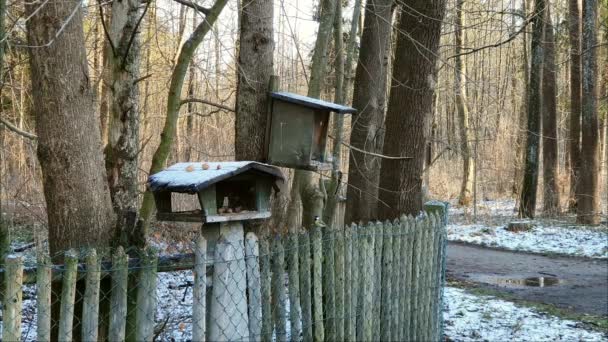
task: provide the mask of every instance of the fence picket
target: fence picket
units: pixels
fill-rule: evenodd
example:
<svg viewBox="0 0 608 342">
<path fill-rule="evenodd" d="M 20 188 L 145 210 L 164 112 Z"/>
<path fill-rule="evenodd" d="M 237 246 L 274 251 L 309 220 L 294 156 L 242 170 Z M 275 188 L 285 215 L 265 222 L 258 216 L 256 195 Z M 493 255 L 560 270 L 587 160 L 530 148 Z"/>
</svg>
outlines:
<svg viewBox="0 0 608 342">
<path fill-rule="evenodd" d="M 37 272 L 36 296 L 37 300 L 37 339 L 40 341 L 50 341 L 51 313 L 51 288 L 52 270 L 49 256 L 44 252 L 39 255 L 37 262 L 38 265 Z"/>
<path fill-rule="evenodd" d="M 351 226 L 352 255 L 351 272 L 352 272 L 351 293 L 351 310 L 352 316 L 350 324 L 351 341 L 356 340 L 363 335 L 359 333 L 361 325 L 359 324 L 360 316 L 360 303 L 362 284 L 360 280 L 360 270 L 362 266 L 361 257 L 361 253 L 363 253 L 360 242 L 360 229 L 361 225 L 355 225 L 354 222 Z"/>
<path fill-rule="evenodd" d="M 108 341 L 123 341 L 125 338 L 126 326 L 127 304 L 128 274 L 128 257 L 122 247 L 118 247 L 112 258 L 112 266 L 113 270 L 112 275 L 112 288 L 110 301 L 111 305 L 110 314 L 110 323 Z"/>
<path fill-rule="evenodd" d="M 344 340 L 345 333 L 344 296 L 344 282 L 345 278 L 344 253 L 345 244 L 344 237 L 344 231 L 341 226 L 334 231 L 335 245 L 335 255 L 334 259 L 335 267 L 335 318 L 335 327 L 336 331 L 335 340 L 340 341 Z"/>
<path fill-rule="evenodd" d="M 344 279 L 343 283 L 344 291 L 344 308 L 343 312 L 344 322 L 344 332 L 343 339 L 353 341 L 356 337 L 354 333 L 354 325 L 350 323 L 354 320 L 352 308 L 352 267 L 352 226 L 345 226 L 343 237 L 344 241 Z"/>
<path fill-rule="evenodd" d="M 392 308 L 395 298 L 393 297 L 391 279 L 394 275 L 392 266 L 393 262 L 393 225 L 389 222 L 385 222 L 383 228 L 384 234 L 379 237 L 383 239 L 382 257 L 381 288 L 381 306 L 380 335 L 382 341 L 392 341 L 392 331 L 391 327 L 393 311 Z"/>
<path fill-rule="evenodd" d="M 90 249 L 86 257 L 86 286 L 83 301 L 82 328 L 82 339 L 85 341 L 96 341 L 98 336 L 99 308 L 100 284 L 100 264 L 97 258 L 97 254 L 95 249 Z"/>
<path fill-rule="evenodd" d="M 393 299 L 392 303 L 393 307 L 393 313 L 391 319 L 391 340 L 396 341 L 402 341 L 400 322 L 401 312 L 403 301 L 401 294 L 402 284 L 401 280 L 403 273 L 401 251 L 402 227 L 399 220 L 395 219 L 393 222 L 393 226 L 392 230 L 393 234 L 393 269 L 391 281 L 391 286 Z"/>
<path fill-rule="evenodd" d="M 313 298 L 312 302 L 313 306 L 313 325 L 314 341 L 324 341 L 325 339 L 324 335 L 323 306 L 323 297 L 322 282 L 323 270 L 322 265 L 323 261 L 322 238 L 322 232 L 320 227 L 316 226 L 312 229 L 312 250 L 313 272 Z"/>
<path fill-rule="evenodd" d="M 152 248 L 148 248 L 143 255 L 141 263 L 141 274 L 139 278 L 140 282 L 137 294 L 137 307 L 138 309 L 136 317 L 136 341 L 152 341 L 154 336 L 154 316 L 156 303 L 157 257 L 157 252 Z"/>
<path fill-rule="evenodd" d="M 325 340 L 332 341 L 336 340 L 336 332 L 335 299 L 335 285 L 334 262 L 335 248 L 333 227 L 330 226 L 323 228 L 323 255 L 322 259 L 324 262 L 322 269 L 323 285 L 322 284 L 324 298 L 323 307 L 323 316 L 325 319 Z"/>
<path fill-rule="evenodd" d="M 193 293 L 192 316 L 192 341 L 206 341 L 206 303 L 207 277 L 206 272 L 207 250 L 207 242 L 203 236 L 199 235 L 196 242 L 195 257 L 195 263 L 193 273 L 194 278 Z"/>
<path fill-rule="evenodd" d="M 375 260 L 374 255 L 374 242 L 375 238 L 374 229 L 374 225 L 370 224 L 367 231 L 365 231 L 362 237 L 362 244 L 363 256 L 361 261 L 363 265 L 362 282 L 363 283 L 362 296 L 361 316 L 362 334 L 360 340 L 371 341 L 373 334 L 373 308 L 375 275 L 374 268 L 374 264 Z"/>
<path fill-rule="evenodd" d="M 260 259 L 261 285 L 262 307 L 262 332 L 261 341 L 271 341 L 273 328 L 272 323 L 271 293 L 271 287 L 270 252 L 269 243 L 267 238 L 260 239 Z"/>
<path fill-rule="evenodd" d="M 300 296 L 298 256 L 298 234 L 295 232 L 288 234 L 286 240 L 287 242 L 286 253 L 288 274 L 289 288 L 288 288 L 290 308 L 289 312 L 290 320 L 289 318 L 290 323 L 291 341 L 299 341 L 302 322 L 301 315 L 300 300 Z"/>
<path fill-rule="evenodd" d="M 310 240 L 308 232 L 303 232 L 298 235 L 299 251 L 298 255 L 299 257 L 299 273 L 300 291 L 300 301 L 302 312 L 302 340 L 305 342 L 309 342 L 313 340 L 313 333 L 311 305 L 311 291 L 310 246 Z"/>
<path fill-rule="evenodd" d="M 245 242 L 245 253 L 246 257 L 248 298 L 249 302 L 248 308 L 249 316 L 249 337 L 250 341 L 257 341 L 261 335 L 262 310 L 260 277 L 259 258 L 259 241 L 257 237 L 253 232 L 246 233 Z"/>
<path fill-rule="evenodd" d="M 419 300 L 418 296 L 420 291 L 420 284 L 416 281 L 420 279 L 420 267 L 422 236 L 421 237 L 422 227 L 422 222 L 413 219 L 412 226 L 413 231 L 412 262 L 412 275 L 411 308 L 411 324 L 410 328 L 411 334 L 411 339 L 415 340 L 419 339 L 418 330 L 419 319 L 418 315 L 419 305 Z"/>
<path fill-rule="evenodd" d="M 60 315 L 58 339 L 60 341 L 71 341 L 72 339 L 73 328 L 74 306 L 76 290 L 78 256 L 74 250 L 68 250 L 65 255 L 64 271 L 60 310 Z"/>
<path fill-rule="evenodd" d="M 274 309 L 273 315 L 275 328 L 276 340 L 279 341 L 286 341 L 286 324 L 285 291 L 284 262 L 284 250 L 280 235 L 274 239 L 273 250 L 273 261 L 272 284 L 272 290 Z"/>
<path fill-rule="evenodd" d="M 2 337 L 5 341 L 21 341 L 21 326 L 22 304 L 22 289 L 23 267 L 23 262 L 22 257 L 10 254 L 5 257 L 4 264 L 6 272 L 5 281 L 5 293 L 3 302 L 4 306 L 3 318 Z"/>
<path fill-rule="evenodd" d="M 373 254 L 374 260 L 374 274 L 373 297 L 372 315 L 373 319 L 372 321 L 373 327 L 373 336 L 381 336 L 380 324 L 381 318 L 382 288 L 381 284 L 382 278 L 382 256 L 384 229 L 382 222 L 376 222 L 376 224 L 371 228 L 375 236 L 374 241 L 374 250 Z"/>
</svg>

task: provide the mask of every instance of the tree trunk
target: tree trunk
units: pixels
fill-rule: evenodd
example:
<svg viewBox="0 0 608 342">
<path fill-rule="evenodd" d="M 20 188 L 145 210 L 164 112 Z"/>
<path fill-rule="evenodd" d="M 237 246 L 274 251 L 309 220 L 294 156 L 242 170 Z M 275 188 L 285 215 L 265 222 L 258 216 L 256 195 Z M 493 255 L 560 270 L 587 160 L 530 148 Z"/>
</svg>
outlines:
<svg viewBox="0 0 608 342">
<path fill-rule="evenodd" d="M 577 222 L 588 224 L 599 224 L 600 220 L 599 209 L 599 162 L 598 145 L 599 139 L 597 99 L 598 95 L 597 78 L 597 0 L 585 0 L 583 10 L 583 45 L 581 50 L 585 52 L 582 57 L 582 119 L 581 130 L 582 134 L 581 151 L 581 162 L 579 172 L 579 186 L 577 186 Z"/>
<path fill-rule="evenodd" d="M 183 45 L 181 49 L 171 77 L 171 81 L 167 101 L 167 106 L 165 123 L 161 135 L 161 141 L 154 154 L 152 160 L 149 173 L 151 175 L 160 171 L 164 168 L 168 156 L 172 146 L 176 133 L 179 110 L 182 104 L 181 100 L 181 96 L 183 85 L 189 64 L 195 51 L 206 35 L 212 28 L 216 20 L 227 2 L 227 0 L 216 0 L 213 6 L 209 9 L 203 21 L 197 26 L 188 39 Z M 147 190 L 144 195 L 144 197 L 140 211 L 140 219 L 143 220 L 143 232 L 145 237 L 147 232 L 152 214 L 154 210 L 154 201 L 152 193 Z"/>
<path fill-rule="evenodd" d="M 528 105 L 525 99 L 528 93 L 529 85 L 529 65 L 527 33 L 525 29 L 522 33 L 523 56 L 522 61 L 524 80 L 524 86 L 522 98 L 524 98 L 521 105 L 521 108 L 518 119 L 516 143 L 516 156 L 512 195 L 518 196 L 521 194 L 521 190 L 523 171 L 526 133 L 527 129 L 527 115 Z M 522 13 L 527 17 L 527 0 L 522 0 L 521 5 Z"/>
<path fill-rule="evenodd" d="M 437 70 L 436 64 L 441 33 L 441 25 L 444 17 L 446 4 L 445 0 L 422 1 L 404 0 L 404 9 L 401 14 L 393 71 L 390 97 L 386 119 L 386 135 L 384 143 L 383 154 L 393 156 L 405 156 L 413 158 L 406 160 L 392 160 L 386 159 L 382 161 L 380 177 L 380 201 L 379 208 L 380 218 L 395 218 L 402 214 L 417 214 L 422 210 L 423 200 L 422 175 L 425 156 L 424 152 L 429 132 L 429 122 L 432 112 Z"/>
<path fill-rule="evenodd" d="M 557 118 L 557 89 L 556 76 L 555 53 L 555 40 L 549 7 L 548 6 L 545 21 L 544 48 L 545 54 L 543 70 L 542 91 L 542 107 L 543 111 L 542 128 L 543 160 L 543 210 L 545 214 L 559 214 L 560 196 L 557 179 L 559 166 L 558 161 Z"/>
<path fill-rule="evenodd" d="M 528 121 L 524 170 L 522 188 L 520 196 L 519 211 L 520 217 L 525 217 L 534 218 L 535 212 L 538 180 L 539 158 L 539 141 L 541 113 L 541 90 L 542 68 L 544 56 L 543 46 L 542 46 L 545 6 L 544 0 L 536 0 L 535 4 L 534 17 L 532 21 L 533 28 L 531 46 L 531 59 L 529 83 L 527 98 L 528 116 Z"/>
<path fill-rule="evenodd" d="M 454 86 L 456 105 L 459 120 L 461 144 L 461 153 L 463 160 L 463 171 L 461 187 L 458 204 L 467 206 L 471 203 L 473 192 L 473 182 L 475 167 L 470 141 L 469 126 L 469 111 L 467 102 L 466 79 L 466 66 L 463 62 L 463 57 L 461 56 L 464 37 L 463 27 L 465 22 L 463 7 L 464 0 L 457 0 L 456 6 L 455 45 L 455 54 L 456 56 L 454 66 Z"/>
<path fill-rule="evenodd" d="M 580 39 L 581 33 L 581 0 L 569 0 L 569 20 L 570 60 L 570 124 L 569 135 L 570 179 L 570 187 L 568 205 L 569 211 L 575 211 L 577 204 L 577 185 L 579 176 L 578 174 L 581 162 L 580 155 L 581 113 L 582 109 L 581 66 L 581 43 Z"/>
<path fill-rule="evenodd" d="M 295 170 L 293 180 L 290 196 L 290 200 L 287 211 L 288 219 L 288 227 L 295 227 L 300 226 L 300 217 L 301 219 L 301 226 L 308 228 L 312 228 L 314 221 L 314 217 L 323 217 L 324 202 L 326 194 L 320 186 L 316 184 L 313 177 L 314 173 L 310 171 L 300 170 Z M 331 37 L 336 0 L 322 0 L 322 13 L 312 59 L 311 71 L 307 96 L 319 99 L 324 82 L 327 59 L 328 44 Z M 324 184 L 320 182 L 317 184 Z"/>
<path fill-rule="evenodd" d="M 95 100 L 89 77 L 85 48 L 82 11 L 78 9 L 72 16 L 75 7 L 80 6 L 80 2 L 74 0 L 64 1 L 52 0 L 41 8 L 36 3 L 26 4 L 26 12 L 38 11 L 27 23 L 28 45 L 41 47 L 29 49 L 32 87 L 38 144 L 38 156 L 42 171 L 49 228 L 49 245 L 51 256 L 66 249 L 87 246 L 107 246 L 113 237 L 114 215 L 104 165 L 99 127 L 94 110 Z M 67 17 L 73 18 L 59 36 L 54 37 Z"/>
<path fill-rule="evenodd" d="M 384 122 L 386 102 L 388 62 L 390 58 L 390 40 L 392 28 L 392 6 L 393 0 L 370 0 L 366 2 L 364 23 L 358 63 L 355 76 L 353 99 L 353 107 L 358 109 L 357 115 L 353 116 L 350 138 L 350 144 L 359 149 L 375 153 L 382 153 L 384 134 Z M 380 159 L 351 149 L 349 159 L 349 168 L 346 210 L 346 222 L 368 221 L 377 218 L 378 198 L 378 188 L 380 172 Z"/>
<path fill-rule="evenodd" d="M 274 50 L 273 27 L 273 1 L 265 0 L 243 0 L 240 27 L 237 92 L 236 99 L 235 149 L 236 160 L 242 160 L 263 161 L 268 109 L 268 89 L 270 77 L 273 73 L 273 54 Z"/>
<path fill-rule="evenodd" d="M 141 244 L 145 241 L 143 237 L 135 237 L 133 227 L 128 227 L 123 220 L 130 214 L 136 213 L 138 197 L 138 183 L 137 179 L 138 171 L 139 133 L 139 88 L 137 84 L 139 76 L 140 44 L 137 29 L 142 14 L 140 9 L 141 5 L 140 0 L 125 0 L 112 2 L 111 20 L 109 30 L 108 59 L 106 64 L 110 82 L 110 91 L 109 96 L 110 112 L 108 130 L 108 142 L 105 149 L 106 170 L 114 209 L 119 219 L 119 242 L 125 246 L 132 245 L 134 238 Z"/>
</svg>

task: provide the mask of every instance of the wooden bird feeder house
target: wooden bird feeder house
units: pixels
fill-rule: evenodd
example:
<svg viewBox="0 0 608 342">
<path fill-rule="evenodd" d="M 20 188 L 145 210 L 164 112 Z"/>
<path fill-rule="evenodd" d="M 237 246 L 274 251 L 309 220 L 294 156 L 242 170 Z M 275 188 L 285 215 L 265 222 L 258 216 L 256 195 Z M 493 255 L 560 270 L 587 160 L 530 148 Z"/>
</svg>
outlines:
<svg viewBox="0 0 608 342">
<path fill-rule="evenodd" d="M 265 219 L 271 217 L 270 206 L 270 200 L 272 189 L 279 190 L 276 182 L 285 180 L 282 174 L 277 167 L 256 162 L 246 161 L 237 162 L 192 162 L 178 163 L 149 177 L 148 187 L 153 192 L 157 210 L 157 219 L 161 221 L 172 221 L 214 223 L 260 219 Z M 172 193 L 183 193 L 197 195 L 200 206 L 199 210 L 179 211 L 174 210 L 172 202 Z"/>
<path fill-rule="evenodd" d="M 269 121 L 266 134 L 267 160 L 269 164 L 292 168 L 316 171 L 321 170 L 326 170 L 331 168 L 330 160 L 326 154 L 326 146 L 330 113 L 334 112 L 338 114 L 351 114 L 357 112 L 354 108 L 286 92 L 270 92 L 270 98 L 271 104 Z"/>
</svg>

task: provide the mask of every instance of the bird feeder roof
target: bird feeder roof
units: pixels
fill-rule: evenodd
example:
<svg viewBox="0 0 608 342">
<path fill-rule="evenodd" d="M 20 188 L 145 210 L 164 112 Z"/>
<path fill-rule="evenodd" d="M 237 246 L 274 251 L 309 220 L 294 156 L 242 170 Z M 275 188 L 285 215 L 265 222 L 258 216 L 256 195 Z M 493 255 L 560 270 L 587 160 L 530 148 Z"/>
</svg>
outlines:
<svg viewBox="0 0 608 342">
<path fill-rule="evenodd" d="M 184 162 L 175 164 L 164 170 L 150 176 L 148 180 L 148 187 L 152 192 L 165 191 L 188 193 L 195 193 L 218 182 L 245 172 L 253 170 L 263 173 L 282 181 L 285 179 L 280 169 L 274 166 L 252 161 L 233 161 L 229 162 Z"/>
<path fill-rule="evenodd" d="M 296 94 L 285 92 L 271 92 L 270 94 L 271 98 L 304 106 L 309 108 L 325 110 L 335 112 L 341 114 L 349 114 L 356 113 L 356 109 L 351 107 L 341 105 L 334 103 L 321 100 Z"/>
</svg>

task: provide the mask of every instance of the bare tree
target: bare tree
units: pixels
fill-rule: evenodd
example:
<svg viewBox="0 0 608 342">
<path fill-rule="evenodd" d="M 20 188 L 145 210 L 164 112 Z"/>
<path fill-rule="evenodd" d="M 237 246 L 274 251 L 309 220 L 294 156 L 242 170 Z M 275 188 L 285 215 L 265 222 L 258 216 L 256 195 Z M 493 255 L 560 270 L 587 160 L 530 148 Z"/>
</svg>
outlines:
<svg viewBox="0 0 608 342">
<path fill-rule="evenodd" d="M 543 112 L 542 125 L 543 173 L 543 211 L 547 214 L 555 214 L 559 212 L 560 200 L 560 195 L 557 181 L 559 164 L 558 163 L 557 110 L 557 88 L 556 75 L 555 52 L 555 42 L 554 29 L 552 23 L 551 14 L 547 6 L 545 18 L 544 49 L 545 53 L 543 70 L 542 89 L 542 114 Z"/>
<path fill-rule="evenodd" d="M 268 97 L 267 92 L 269 85 L 270 77 L 273 73 L 273 55 L 274 49 L 273 26 L 273 0 L 244 0 L 242 4 L 242 12 L 240 16 L 240 33 L 239 46 L 237 92 L 236 99 L 235 152 L 237 160 L 252 160 L 259 161 L 263 160 L 268 107 Z"/>
<path fill-rule="evenodd" d="M 402 11 L 399 23 L 389 102 L 385 125 L 386 133 L 383 151 L 383 155 L 413 157 L 407 160 L 383 159 L 380 176 L 380 194 L 379 213 L 381 218 L 395 218 L 402 214 L 417 214 L 422 210 L 423 200 L 422 178 L 426 144 L 429 133 L 429 123 L 432 112 L 437 71 L 436 66 L 437 56 L 441 34 L 441 27 L 445 12 L 446 0 L 421 1 L 417 0 L 403 1 Z"/>
<path fill-rule="evenodd" d="M 578 174 L 581 162 L 580 157 L 580 146 L 582 99 L 581 74 L 581 43 L 580 39 L 581 35 L 581 0 L 569 0 L 569 14 L 568 18 L 569 26 L 570 52 L 570 125 L 569 130 L 570 186 L 568 205 L 569 210 L 573 211 L 576 207 L 576 203 L 578 198 L 577 193 Z"/>
<path fill-rule="evenodd" d="M 27 32 L 30 60 L 32 89 L 38 141 L 38 156 L 42 171 L 49 229 L 49 246 L 52 254 L 74 247 L 85 246 L 107 246 L 112 239 L 115 219 L 103 161 L 101 137 L 95 109 L 95 99 L 88 72 L 84 41 L 81 2 L 74 0 L 64 1 L 52 0 L 42 7 L 37 3 L 26 3 L 26 11 L 33 15 L 27 23 Z"/>
<path fill-rule="evenodd" d="M 358 109 L 357 115 L 353 117 L 350 139 L 350 144 L 358 149 L 375 153 L 382 153 L 384 137 L 384 120 L 386 105 L 388 63 L 390 56 L 390 40 L 392 28 L 393 0 L 368 0 L 366 5 L 359 57 L 355 76 L 353 98 L 353 107 Z M 377 218 L 378 191 L 380 171 L 380 158 L 351 149 L 349 159 L 349 168 L 346 213 L 346 222 L 366 221 Z"/>
<path fill-rule="evenodd" d="M 520 217 L 526 217 L 533 218 L 535 215 L 538 179 L 539 161 L 539 141 L 541 114 L 541 90 L 542 68 L 544 57 L 543 45 L 542 47 L 545 6 L 544 0 L 536 0 L 532 22 L 533 28 L 531 44 L 531 60 L 528 92 L 526 97 L 528 112 L 528 119 L 526 144 L 525 163 L 522 188 L 520 196 L 519 213 Z"/>
<path fill-rule="evenodd" d="M 599 224 L 600 220 L 599 211 L 599 143 L 599 133 L 597 99 L 598 95 L 597 78 L 597 0 L 585 0 L 583 10 L 582 75 L 582 119 L 581 130 L 582 134 L 581 149 L 581 161 L 579 173 L 579 186 L 577 186 L 577 222 L 588 224 Z"/>
</svg>

